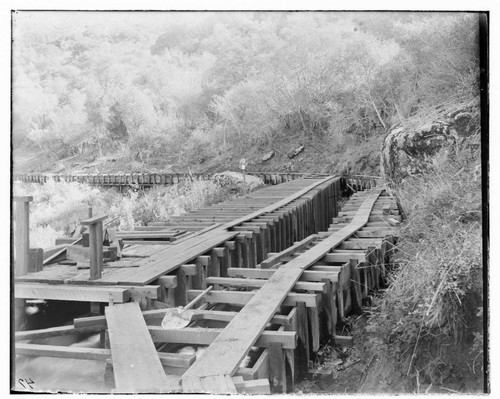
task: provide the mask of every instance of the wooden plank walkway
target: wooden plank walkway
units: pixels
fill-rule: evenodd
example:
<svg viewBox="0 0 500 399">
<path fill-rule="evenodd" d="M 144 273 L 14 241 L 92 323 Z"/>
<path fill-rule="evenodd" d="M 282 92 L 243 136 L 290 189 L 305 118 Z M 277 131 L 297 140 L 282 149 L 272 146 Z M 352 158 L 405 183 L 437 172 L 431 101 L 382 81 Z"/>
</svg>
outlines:
<svg viewBox="0 0 500 399">
<path fill-rule="evenodd" d="M 312 249 L 294 259 L 284 267 L 279 268 L 259 290 L 238 314 L 231 320 L 229 324 L 188 371 L 182 377 L 183 386 L 191 393 L 194 386 L 200 385 L 192 382 L 196 379 L 211 376 L 229 376 L 234 374 L 243 359 L 264 329 L 292 288 L 302 275 L 303 271 L 323 257 L 333 248 L 337 246 L 365 225 L 368 221 L 372 207 L 383 190 L 379 189 L 372 192 L 364 201 L 350 224 L 330 236 Z"/>
<path fill-rule="evenodd" d="M 173 390 L 169 384 L 139 306 L 136 302 L 129 303 L 106 307 L 105 312 L 109 334 L 109 338 L 116 389 L 116 393 L 167 393 Z"/>
</svg>

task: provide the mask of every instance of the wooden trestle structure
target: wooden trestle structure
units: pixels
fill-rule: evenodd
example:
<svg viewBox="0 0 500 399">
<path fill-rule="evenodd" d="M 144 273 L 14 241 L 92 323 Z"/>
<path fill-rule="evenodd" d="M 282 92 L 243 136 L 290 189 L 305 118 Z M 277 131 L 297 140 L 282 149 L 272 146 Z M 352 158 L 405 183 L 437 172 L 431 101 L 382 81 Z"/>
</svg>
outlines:
<svg viewBox="0 0 500 399">
<path fill-rule="evenodd" d="M 105 361 L 114 392 L 257 393 L 290 392 L 298 376 L 306 372 L 320 345 L 332 339 L 339 345 L 351 344 L 352 337 L 338 335 L 336 325 L 353 309 L 360 308 L 364 298 L 382 283 L 400 218 L 396 201 L 381 186 L 356 192 L 339 211 L 341 178 L 311 176 L 256 191 L 243 197 L 181 216 L 168 223 L 158 223 L 121 237 L 127 244 L 122 250 L 120 260 L 106 262 L 100 269 L 100 277 L 91 276 L 88 270 L 65 264 L 54 264 L 15 277 L 15 297 L 106 303 L 103 315 L 75 319 L 73 325 L 15 333 L 17 355 L 81 358 Z M 201 301 L 190 325 L 182 329 L 165 329 L 160 325 L 167 307 L 183 306 L 209 286 L 214 287 Z M 38 339 L 81 332 L 101 332 L 106 337 L 101 348 L 80 348 L 39 344 Z M 200 357 L 176 353 L 175 349 L 181 344 L 207 347 Z M 251 351 L 254 358 L 250 364 L 241 364 Z"/>
</svg>

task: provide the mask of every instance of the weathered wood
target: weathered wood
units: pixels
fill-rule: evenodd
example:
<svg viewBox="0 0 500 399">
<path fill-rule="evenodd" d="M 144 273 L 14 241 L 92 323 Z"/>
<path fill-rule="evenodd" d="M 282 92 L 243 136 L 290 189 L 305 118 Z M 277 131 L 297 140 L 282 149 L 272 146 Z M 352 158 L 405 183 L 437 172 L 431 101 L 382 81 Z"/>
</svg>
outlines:
<svg viewBox="0 0 500 399">
<path fill-rule="evenodd" d="M 154 345 L 137 302 L 106 307 L 105 311 L 108 328 L 116 388 L 117 392 L 129 393 L 146 392 L 150 393 L 157 392 L 171 392 L 172 388 L 170 387 Z"/>
<path fill-rule="evenodd" d="M 224 331 L 223 329 L 209 328 L 192 328 L 188 327 L 181 329 L 165 329 L 161 327 L 153 326 L 147 327 L 155 343 L 156 342 L 183 343 L 188 344 L 211 345 L 216 338 Z M 291 331 L 269 331 L 265 330 L 258 338 L 254 346 L 267 348 L 271 342 L 280 342 L 284 349 L 295 349 L 297 337 L 296 333 Z"/>
<path fill-rule="evenodd" d="M 216 376 L 199 377 L 195 376 L 182 379 L 182 387 L 184 393 L 198 393 L 221 394 L 237 394 L 238 392 L 230 376 L 228 375 L 214 375 Z"/>
<path fill-rule="evenodd" d="M 158 280 L 158 284 L 165 288 L 176 288 L 178 284 L 178 280 L 177 276 L 160 276 Z"/>
<path fill-rule="evenodd" d="M 263 379 L 259 379 L 241 382 L 234 384 L 237 390 L 238 394 L 266 395 L 270 395 L 271 393 L 270 384 L 268 379 L 264 378 Z"/>
<path fill-rule="evenodd" d="M 77 329 L 72 325 L 67 326 L 61 326 L 42 329 L 34 330 L 21 331 L 15 332 L 15 337 L 16 341 L 25 340 L 29 340 L 46 338 L 50 337 L 68 335 L 86 333 L 102 331 L 103 327 L 98 325 L 96 326 L 89 326 Z"/>
<path fill-rule="evenodd" d="M 14 221 L 15 234 L 14 238 L 15 254 L 15 274 L 19 276 L 26 275 L 28 271 L 29 265 L 29 203 L 33 200 L 33 196 L 25 196 L 21 197 L 14 197 L 15 206 Z"/>
<path fill-rule="evenodd" d="M 28 271 L 29 272 L 37 272 L 43 270 L 43 249 L 41 248 L 33 248 L 29 250 Z"/>
<path fill-rule="evenodd" d="M 300 250 L 306 247 L 319 237 L 316 235 L 312 235 L 307 237 L 303 240 L 284 250 L 272 256 L 261 262 L 260 267 L 263 268 L 269 268 L 279 263 L 283 259 Z"/>
<path fill-rule="evenodd" d="M 41 284 L 15 283 L 14 294 L 16 298 L 24 298 L 45 299 L 73 301 L 92 302 L 107 302 L 111 301 L 116 303 L 129 301 L 129 295 L 126 288 L 121 288 L 101 286 L 73 286 L 63 285 Z"/>
<path fill-rule="evenodd" d="M 45 345 L 22 343 L 15 343 L 15 351 L 16 355 L 38 356 L 64 358 L 83 359 L 90 360 L 105 361 L 110 358 L 111 354 L 109 349 L 88 348 L 78 347 L 69 347 L 63 346 Z"/>
<path fill-rule="evenodd" d="M 16 355 L 53 357 L 58 358 L 67 358 L 91 360 L 104 361 L 111 359 L 111 350 L 107 348 L 104 349 L 100 348 L 69 347 L 65 346 L 45 345 L 21 343 L 16 343 L 15 348 Z M 190 355 L 170 353 L 164 353 L 158 352 L 158 356 L 162 365 L 171 367 L 186 368 L 193 364 L 196 358 L 194 355 Z"/>
<path fill-rule="evenodd" d="M 246 305 L 252 301 L 255 296 L 265 287 L 265 285 L 258 291 L 249 292 L 239 291 L 213 291 L 202 299 L 204 302 L 213 303 L 225 303 L 239 305 Z M 319 299 L 319 294 L 307 294 L 288 292 L 288 293 L 282 302 L 283 306 L 294 306 L 298 301 L 302 301 L 306 303 L 308 307 L 318 307 Z M 188 293 L 188 299 L 193 299 L 203 291 L 201 290 L 190 290 Z"/>
<path fill-rule="evenodd" d="M 184 376 L 232 375 L 235 371 L 243 358 L 258 338 L 278 307 L 285 299 L 294 285 L 300 277 L 303 270 L 307 268 L 323 257 L 329 250 L 353 234 L 367 223 L 371 209 L 381 192 L 379 190 L 368 196 L 360 207 L 360 212 L 354 216 L 351 225 L 342 229 L 320 243 L 313 248 L 289 262 L 286 268 L 280 268 L 252 298 L 217 338 L 215 342 L 205 351 L 203 356 L 188 370 Z M 216 295 L 215 291 L 211 296 Z"/>
<path fill-rule="evenodd" d="M 267 281 L 260 279 L 236 278 L 222 278 L 211 277 L 207 278 L 207 285 L 219 285 L 231 287 L 261 288 Z M 325 284 L 319 283 L 301 281 L 297 281 L 293 288 L 296 290 L 312 291 L 321 292 L 326 292 Z"/>
</svg>

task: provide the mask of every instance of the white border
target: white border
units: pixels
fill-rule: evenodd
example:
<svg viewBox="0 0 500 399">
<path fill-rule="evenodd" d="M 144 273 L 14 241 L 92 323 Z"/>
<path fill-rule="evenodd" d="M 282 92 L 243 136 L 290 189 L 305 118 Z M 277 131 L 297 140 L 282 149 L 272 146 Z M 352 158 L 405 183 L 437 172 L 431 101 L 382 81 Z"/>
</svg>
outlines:
<svg viewBox="0 0 500 399">
<path fill-rule="evenodd" d="M 489 1 L 460 1 L 422 0 L 418 2 L 405 3 L 401 1 L 351 1 L 339 3 L 321 0 L 296 1 L 274 0 L 220 0 L 216 1 L 188 0 L 183 1 L 131 0 L 88 0 L 83 2 L 55 0 L 51 1 L 21 0 L 5 0 L 0 3 L 0 67 L 1 107 L 0 162 L 4 186 L 8 188 L 10 161 L 10 57 L 11 19 L 10 10 L 17 9 L 118 10 L 340 10 L 380 10 L 437 11 L 490 11 L 490 148 L 494 150 L 490 152 L 490 245 L 491 249 L 490 270 L 490 347 L 491 393 L 500 391 L 494 377 L 497 369 L 498 346 L 494 343 L 499 331 L 499 324 L 496 319 L 497 313 L 494 308 L 498 301 L 500 292 L 495 285 L 497 280 L 499 264 L 498 259 L 498 229 L 494 221 L 498 220 L 498 210 L 493 204 L 497 198 L 498 190 L 497 176 L 498 162 L 493 151 L 499 147 L 499 135 L 496 112 L 498 83 L 495 72 L 499 70 L 497 48 L 498 29 L 494 24 L 499 2 Z M 1 254 L 1 281 L 5 284 L 2 291 L 5 295 L 0 317 L 2 321 L 9 320 L 9 253 L 10 237 L 9 214 L 10 198 L 7 190 L 0 198 L 0 208 L 5 216 L 0 231 L 3 247 Z M 9 358 L 4 355 L 0 364 L 3 384 L 8 381 L 9 369 Z M 8 347 L 8 330 L 4 327 L 2 335 L 3 348 Z M 9 388 L 2 385 L 2 392 Z"/>
</svg>

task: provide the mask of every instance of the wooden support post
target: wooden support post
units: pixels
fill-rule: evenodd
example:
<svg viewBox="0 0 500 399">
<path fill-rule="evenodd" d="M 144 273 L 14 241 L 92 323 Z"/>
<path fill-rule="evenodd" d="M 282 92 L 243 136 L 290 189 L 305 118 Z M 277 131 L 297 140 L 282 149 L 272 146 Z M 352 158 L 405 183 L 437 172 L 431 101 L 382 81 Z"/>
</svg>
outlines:
<svg viewBox="0 0 500 399">
<path fill-rule="evenodd" d="M 187 291 L 192 288 L 190 285 L 189 277 L 186 273 L 186 269 L 181 266 L 181 267 L 177 269 L 177 285 L 175 289 L 175 306 L 183 306 L 187 304 Z"/>
<path fill-rule="evenodd" d="M 229 254 L 228 253 L 228 249 L 224 247 L 218 247 L 213 249 L 212 253 L 216 256 L 218 257 L 219 267 L 219 276 L 223 277 L 227 277 L 227 270 L 230 266 L 231 267 Z"/>
<path fill-rule="evenodd" d="M 28 272 L 37 272 L 43 270 L 43 249 L 41 248 L 34 248 L 29 250 L 29 255 Z"/>
<path fill-rule="evenodd" d="M 353 301 L 353 306 L 354 310 L 361 308 L 362 304 L 363 295 L 362 290 L 362 286 L 360 274 L 358 268 L 357 269 L 358 261 L 355 259 L 351 259 L 349 263 L 350 267 L 351 281 L 351 290 Z"/>
<path fill-rule="evenodd" d="M 286 393 L 286 360 L 284 352 L 281 343 L 275 342 L 277 343 L 270 343 L 269 348 L 269 377 L 273 391 L 279 393 Z"/>
<path fill-rule="evenodd" d="M 304 375 L 307 373 L 310 359 L 308 324 L 306 302 L 298 302 L 296 305 L 297 312 L 296 317 L 296 326 L 295 330 L 298 336 L 297 351 L 299 359 L 299 368 L 301 365 L 300 373 Z"/>
<path fill-rule="evenodd" d="M 15 276 L 21 276 L 26 275 L 28 271 L 29 259 L 29 203 L 33 200 L 33 196 L 23 196 L 21 197 L 14 197 L 15 209 L 15 214 L 14 218 L 15 224 L 15 237 L 14 241 L 15 247 Z"/>
<path fill-rule="evenodd" d="M 103 267 L 103 222 L 107 217 L 106 215 L 98 217 L 94 217 L 83 221 L 80 223 L 85 226 L 89 226 L 90 253 L 90 280 L 96 280 L 101 278 Z"/>
<path fill-rule="evenodd" d="M 318 308 L 311 308 L 307 308 L 309 322 L 310 324 L 311 330 L 312 348 L 313 352 L 317 352 L 319 350 L 320 342 L 320 332 L 319 313 Z"/>
</svg>

